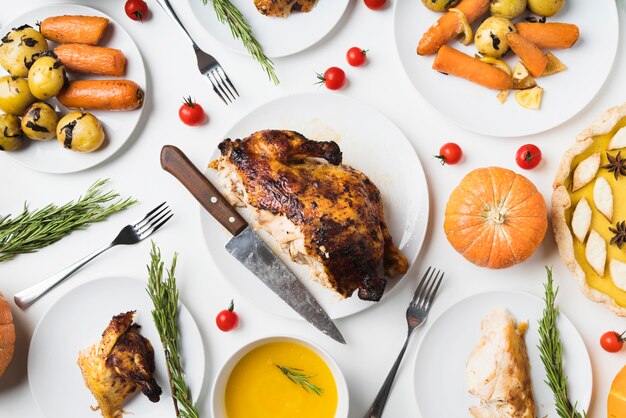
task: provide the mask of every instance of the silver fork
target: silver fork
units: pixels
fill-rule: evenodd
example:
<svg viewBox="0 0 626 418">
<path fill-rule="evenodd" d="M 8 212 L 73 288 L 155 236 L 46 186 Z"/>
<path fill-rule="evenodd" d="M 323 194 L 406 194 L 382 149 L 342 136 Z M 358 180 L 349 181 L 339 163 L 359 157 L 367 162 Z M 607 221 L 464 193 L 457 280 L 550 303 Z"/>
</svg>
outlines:
<svg viewBox="0 0 626 418">
<path fill-rule="evenodd" d="M 14 299 L 16 305 L 22 309 L 25 309 L 51 290 L 67 279 L 86 264 L 107 250 L 118 245 L 128 245 L 135 244 L 150 236 L 165 224 L 173 215 L 166 204 L 166 202 L 164 202 L 146 214 L 145 217 L 135 224 L 124 226 L 112 242 L 99 249 L 59 272 L 49 277 L 41 282 L 15 294 Z"/>
<path fill-rule="evenodd" d="M 444 273 L 436 269 L 429 267 L 421 280 L 407 309 L 406 316 L 408 327 L 408 334 L 403 346 L 392 368 L 377 395 L 372 405 L 366 414 L 364 418 L 379 418 L 381 417 L 395 377 L 398 369 L 408 345 L 409 340 L 415 329 L 421 326 L 425 322 L 433 301 L 436 295 L 442 281 Z"/>
<path fill-rule="evenodd" d="M 188 32 L 174 11 L 169 0 L 156 0 L 170 17 L 175 21 L 191 43 L 194 49 L 196 55 L 199 71 L 208 78 L 212 85 L 214 91 L 221 99 L 227 105 L 236 99 L 235 94 L 239 98 L 239 94 L 221 66 L 214 57 L 200 49 Z"/>
</svg>

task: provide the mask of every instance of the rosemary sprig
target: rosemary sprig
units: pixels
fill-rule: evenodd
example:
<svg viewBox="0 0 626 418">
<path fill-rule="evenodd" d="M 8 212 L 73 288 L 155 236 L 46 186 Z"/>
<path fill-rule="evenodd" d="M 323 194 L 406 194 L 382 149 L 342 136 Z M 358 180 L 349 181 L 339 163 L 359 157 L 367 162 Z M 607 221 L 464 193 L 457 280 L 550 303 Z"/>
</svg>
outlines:
<svg viewBox="0 0 626 418">
<path fill-rule="evenodd" d="M 302 387 L 305 391 L 314 393 L 320 397 L 324 389 L 315 385 L 307 380 L 317 375 L 314 374 L 310 375 L 304 374 L 302 369 L 296 368 L 292 368 L 279 365 L 275 366 L 294 383 Z"/>
<path fill-rule="evenodd" d="M 545 306 L 542 317 L 539 321 L 539 327 L 540 341 L 538 347 L 540 351 L 540 356 L 545 368 L 547 378 L 546 382 L 552 390 L 555 403 L 556 411 L 560 418 L 581 418 L 586 417 L 586 412 L 579 413 L 577 410 L 577 404 L 572 405 L 568 399 L 567 382 L 567 378 L 564 374 L 562 356 L 563 350 L 563 346 L 559 336 L 559 331 L 557 325 L 557 319 L 559 312 L 559 308 L 555 303 L 556 296 L 558 295 L 558 286 L 555 290 L 553 286 L 552 269 L 546 266 L 547 276 L 547 283 L 544 284 L 545 294 L 544 298 Z"/>
<path fill-rule="evenodd" d="M 167 270 L 167 278 L 163 277 L 164 264 L 162 260 L 160 251 L 152 241 L 152 247 L 150 255 L 151 261 L 147 267 L 149 276 L 147 291 L 153 303 L 152 315 L 164 349 L 173 401 L 177 417 L 188 418 L 200 418 L 197 406 L 193 403 L 190 390 L 184 379 L 184 373 L 182 368 L 177 324 L 178 312 L 178 292 L 176 284 L 175 273 L 177 254 L 173 256 L 171 268 Z"/>
<path fill-rule="evenodd" d="M 103 193 L 100 188 L 109 181 L 107 179 L 98 181 L 89 187 L 85 194 L 76 201 L 71 201 L 61 206 L 50 204 L 41 209 L 31 211 L 25 202 L 23 212 L 13 219 L 10 215 L 0 216 L 0 262 L 11 260 L 19 254 L 34 252 L 58 241 L 75 230 L 86 228 L 89 224 L 105 220 L 109 215 L 123 210 L 137 202 L 131 198 L 120 199 L 118 193 L 111 191 Z M 110 201 L 115 201 L 108 205 Z"/>
<path fill-rule="evenodd" d="M 276 85 L 280 83 L 274 67 L 272 60 L 266 56 L 261 45 L 254 36 L 251 28 L 244 18 L 240 10 L 228 0 L 211 0 L 218 20 L 222 23 L 227 23 L 230 29 L 232 36 L 236 39 L 240 39 L 243 45 L 254 59 L 258 61 L 267 74 L 269 79 Z M 205 6 L 210 0 L 202 0 Z"/>
</svg>

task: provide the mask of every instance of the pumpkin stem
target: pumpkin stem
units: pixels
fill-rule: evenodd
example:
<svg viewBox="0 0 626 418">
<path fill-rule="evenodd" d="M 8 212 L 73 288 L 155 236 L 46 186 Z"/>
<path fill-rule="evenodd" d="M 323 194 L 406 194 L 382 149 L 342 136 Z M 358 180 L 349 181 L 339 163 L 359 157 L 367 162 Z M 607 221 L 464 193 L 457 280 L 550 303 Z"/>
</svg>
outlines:
<svg viewBox="0 0 626 418">
<path fill-rule="evenodd" d="M 487 220 L 495 224 L 500 225 L 505 223 L 506 218 L 503 212 L 502 212 L 497 208 L 493 208 L 488 210 L 487 216 Z"/>
</svg>

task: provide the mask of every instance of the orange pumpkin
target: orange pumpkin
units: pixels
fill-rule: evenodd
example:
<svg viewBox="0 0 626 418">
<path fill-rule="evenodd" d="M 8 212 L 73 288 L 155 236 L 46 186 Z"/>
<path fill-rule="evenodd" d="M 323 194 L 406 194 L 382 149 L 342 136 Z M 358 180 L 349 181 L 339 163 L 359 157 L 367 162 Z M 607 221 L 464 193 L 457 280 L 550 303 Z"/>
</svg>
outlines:
<svg viewBox="0 0 626 418">
<path fill-rule="evenodd" d="M 475 169 L 467 175 L 452 193 L 446 206 L 444 228 L 448 240 L 454 248 L 468 260 L 479 266 L 495 269 L 506 268 L 526 260 L 536 249 L 543 240 L 547 227 L 547 209 L 543 197 L 528 179 L 507 169 L 495 167 Z"/>
<path fill-rule="evenodd" d="M 626 366 L 621 369 L 621 370 L 616 376 L 613 381 L 608 398 L 607 407 L 608 418 L 621 418 L 626 417 Z"/>
<path fill-rule="evenodd" d="M 13 355 L 15 342 L 15 331 L 13 323 L 13 319 L 9 304 L 0 292 L 0 376 L 2 376 L 11 361 Z"/>
</svg>

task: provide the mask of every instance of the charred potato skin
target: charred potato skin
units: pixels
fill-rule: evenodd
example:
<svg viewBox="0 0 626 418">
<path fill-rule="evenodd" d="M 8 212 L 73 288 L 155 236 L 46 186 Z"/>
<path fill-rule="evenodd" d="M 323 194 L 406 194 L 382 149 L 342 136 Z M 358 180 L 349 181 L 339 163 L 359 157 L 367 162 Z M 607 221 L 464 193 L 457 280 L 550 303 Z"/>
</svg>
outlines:
<svg viewBox="0 0 626 418">
<path fill-rule="evenodd" d="M 40 32 L 27 25 L 23 25 L 17 28 L 14 28 L 1 39 L 0 50 L 0 65 L 12 75 L 23 77 L 27 76 L 30 67 L 34 62 L 38 55 L 48 50 L 48 45 L 46 40 Z"/>
<path fill-rule="evenodd" d="M 30 106 L 22 118 L 21 124 L 21 128 L 25 136 L 34 140 L 48 140 L 54 138 L 56 135 L 56 129 L 58 122 L 58 116 L 55 110 L 48 104 L 41 102 L 37 102 Z"/>
<path fill-rule="evenodd" d="M 0 151 L 14 151 L 22 147 L 24 141 L 19 119 L 16 116 L 7 114 L 0 114 Z"/>
<path fill-rule="evenodd" d="M 456 6 L 461 0 L 422 0 L 422 3 L 429 9 L 435 12 L 444 12 L 451 8 Z"/>
<path fill-rule="evenodd" d="M 67 83 L 67 77 L 65 68 L 62 64 L 52 53 L 38 58 L 31 67 L 28 74 L 28 83 L 32 95 L 38 99 L 45 100 L 55 96 L 60 92 Z"/>
<path fill-rule="evenodd" d="M 489 17 L 480 25 L 476 31 L 474 42 L 479 52 L 483 55 L 495 58 L 499 58 L 508 51 L 509 47 L 508 43 L 506 40 L 506 35 L 511 32 L 516 32 L 515 27 L 511 21 L 507 19 L 499 17 Z"/>
<path fill-rule="evenodd" d="M 72 112 L 62 118 L 58 123 L 56 131 L 58 141 L 62 144 L 64 148 L 80 152 L 91 152 L 96 150 L 101 147 L 105 139 L 104 131 L 100 122 L 96 117 L 89 113 L 85 112 Z"/>
<path fill-rule="evenodd" d="M 0 109 L 6 113 L 17 116 L 21 116 L 32 103 L 36 101 L 35 97 L 31 93 L 27 81 L 21 77 L 8 75 L 6 76 L 0 77 Z"/>
</svg>

